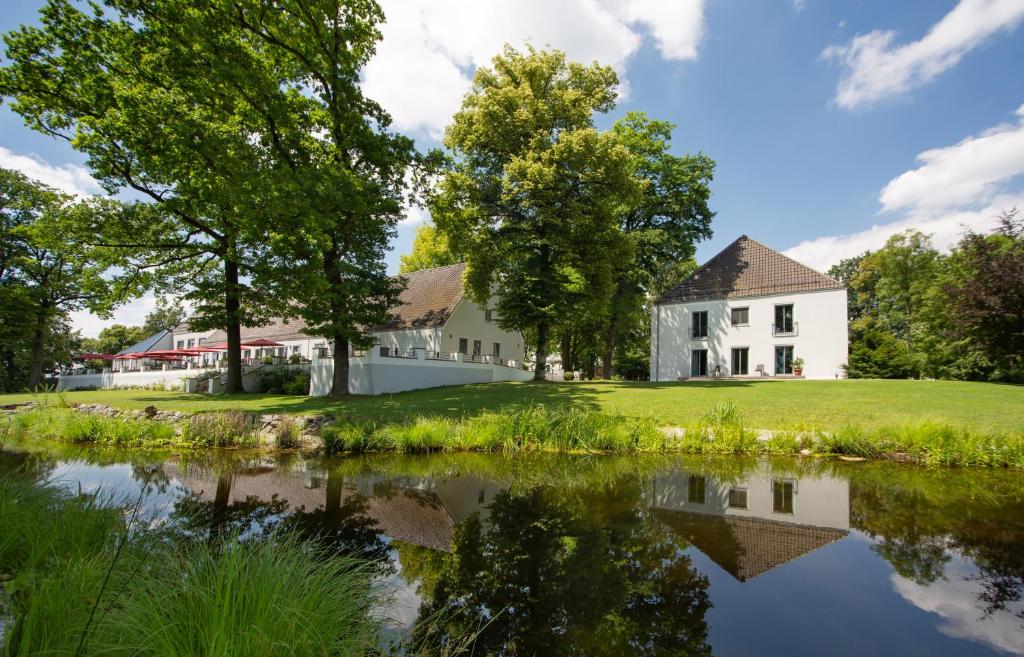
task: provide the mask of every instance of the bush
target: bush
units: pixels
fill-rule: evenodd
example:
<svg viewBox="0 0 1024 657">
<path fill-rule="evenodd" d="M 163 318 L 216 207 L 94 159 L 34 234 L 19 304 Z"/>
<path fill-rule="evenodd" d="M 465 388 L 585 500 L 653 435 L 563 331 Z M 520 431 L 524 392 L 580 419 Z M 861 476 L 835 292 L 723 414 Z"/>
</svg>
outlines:
<svg viewBox="0 0 1024 657">
<path fill-rule="evenodd" d="M 567 381 L 571 381 L 575 379 L 575 373 L 572 371 L 567 371 L 563 372 L 563 380 Z"/>
<path fill-rule="evenodd" d="M 303 372 L 299 372 L 289 381 L 284 384 L 283 389 L 283 394 L 290 395 L 296 395 L 300 396 L 309 394 L 310 388 L 310 376 Z"/>
<path fill-rule="evenodd" d="M 309 395 L 310 378 L 308 374 L 302 371 L 286 367 L 267 367 L 258 372 L 260 391 L 271 394 Z"/>
<path fill-rule="evenodd" d="M 301 447 L 301 437 L 297 422 L 289 417 L 283 417 L 279 423 L 275 432 L 275 446 L 279 449 L 292 449 Z"/>
<path fill-rule="evenodd" d="M 184 442 L 193 446 L 210 447 L 252 447 L 258 443 L 258 428 L 255 415 L 239 411 L 230 411 L 218 413 L 201 413 L 192 416 L 185 425 L 182 432 L 182 438 Z"/>
</svg>

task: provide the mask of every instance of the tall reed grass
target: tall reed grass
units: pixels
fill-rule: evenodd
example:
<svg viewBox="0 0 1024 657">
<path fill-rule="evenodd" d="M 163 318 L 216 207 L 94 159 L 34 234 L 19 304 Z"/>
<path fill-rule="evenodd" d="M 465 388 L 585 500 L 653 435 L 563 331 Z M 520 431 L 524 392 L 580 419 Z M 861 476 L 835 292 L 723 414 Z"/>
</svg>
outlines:
<svg viewBox="0 0 1024 657">
<path fill-rule="evenodd" d="M 274 535 L 246 541 L 231 538 L 220 544 L 199 543 L 164 526 L 132 521 L 131 504 L 95 495 L 73 494 L 20 473 L 0 475 L 0 601 L 3 615 L 11 617 L 0 652 L 6 657 L 37 655 L 200 655 L 223 657 L 263 655 L 350 656 L 375 654 L 379 641 L 379 623 L 371 617 L 371 609 L 382 603 L 386 592 L 373 588 L 371 564 L 353 557 L 320 551 L 294 537 Z"/>
</svg>

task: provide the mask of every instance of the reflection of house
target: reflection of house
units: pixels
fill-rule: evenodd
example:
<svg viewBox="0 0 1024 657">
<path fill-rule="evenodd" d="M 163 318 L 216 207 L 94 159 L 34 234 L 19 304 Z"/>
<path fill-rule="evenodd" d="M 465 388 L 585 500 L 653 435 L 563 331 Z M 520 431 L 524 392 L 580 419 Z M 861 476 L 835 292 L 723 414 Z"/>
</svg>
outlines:
<svg viewBox="0 0 1024 657">
<path fill-rule="evenodd" d="M 797 479 L 774 475 L 768 469 L 760 469 L 738 482 L 722 482 L 701 474 L 678 472 L 655 478 L 650 487 L 650 502 L 654 515 L 737 579 L 745 581 L 844 537 L 849 529 L 849 494 L 847 481 L 826 476 Z"/>
<path fill-rule="evenodd" d="M 832 378 L 842 376 L 847 356 L 847 293 L 842 284 L 743 235 L 659 299 L 652 310 L 651 379 L 660 381 L 715 376 L 748 377 L 795 375 L 794 359 L 804 359 L 802 375 L 808 378 Z"/>
</svg>

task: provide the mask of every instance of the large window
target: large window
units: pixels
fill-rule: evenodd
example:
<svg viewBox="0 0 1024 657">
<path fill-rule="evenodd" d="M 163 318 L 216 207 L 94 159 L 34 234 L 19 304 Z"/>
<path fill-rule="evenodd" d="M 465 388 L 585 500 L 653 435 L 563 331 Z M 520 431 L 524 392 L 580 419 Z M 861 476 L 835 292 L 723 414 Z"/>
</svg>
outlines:
<svg viewBox="0 0 1024 657">
<path fill-rule="evenodd" d="M 493 313 L 491 309 L 486 309 L 485 312 L 485 321 L 489 323 L 493 322 Z"/>
<path fill-rule="evenodd" d="M 691 334 L 693 338 L 706 338 L 708 335 L 708 311 L 697 311 L 692 313 L 692 319 Z"/>
<path fill-rule="evenodd" d="M 735 376 L 748 374 L 749 364 L 749 348 L 744 347 L 740 348 L 732 348 L 731 353 L 731 375 Z"/>
<path fill-rule="evenodd" d="M 482 352 L 482 340 L 473 340 L 473 351 L 472 355 L 475 357 L 481 356 Z"/>
<path fill-rule="evenodd" d="M 792 304 L 775 305 L 775 321 L 773 327 L 773 333 L 776 335 L 792 335 L 796 333 L 795 328 L 793 306 Z"/>
<path fill-rule="evenodd" d="M 185 344 L 184 341 L 185 340 L 178 340 L 177 343 L 177 349 L 183 349 Z"/>
<path fill-rule="evenodd" d="M 501 352 L 500 343 L 494 342 L 492 349 L 492 355 L 495 359 L 500 358 Z"/>
<path fill-rule="evenodd" d="M 778 513 L 790 514 L 794 513 L 794 504 L 795 482 L 788 480 L 773 480 L 773 512 Z"/>
<path fill-rule="evenodd" d="M 793 374 L 793 346 L 775 346 L 775 375 L 784 375 Z"/>
<path fill-rule="evenodd" d="M 748 505 L 747 498 L 747 489 L 732 487 L 728 493 L 728 508 L 747 509 Z"/>
<path fill-rule="evenodd" d="M 697 349 L 691 351 L 691 376 L 698 377 L 707 376 L 708 353 L 706 349 Z"/>
<path fill-rule="evenodd" d="M 187 344 L 187 348 L 191 348 L 195 347 L 195 339 L 188 339 Z"/>
<path fill-rule="evenodd" d="M 742 308 L 731 308 L 731 322 L 733 326 L 745 326 L 749 324 L 749 309 L 747 306 Z"/>
<path fill-rule="evenodd" d="M 468 354 L 468 338 L 459 338 L 459 347 L 458 352 L 464 355 Z"/>
<path fill-rule="evenodd" d="M 690 503 L 704 504 L 706 499 L 706 477 L 700 476 L 691 476 L 688 479 L 688 494 L 687 498 Z"/>
</svg>

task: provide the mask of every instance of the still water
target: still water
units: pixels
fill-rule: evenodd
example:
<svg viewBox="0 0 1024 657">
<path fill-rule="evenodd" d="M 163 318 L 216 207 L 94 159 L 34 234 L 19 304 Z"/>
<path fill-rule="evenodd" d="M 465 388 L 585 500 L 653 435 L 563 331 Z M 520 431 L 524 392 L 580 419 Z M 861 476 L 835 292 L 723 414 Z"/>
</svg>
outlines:
<svg viewBox="0 0 1024 657">
<path fill-rule="evenodd" d="M 193 457 L 88 449 L 58 453 L 3 452 L 0 467 L 28 466 L 73 488 L 133 499 L 142 493 L 144 513 L 153 521 L 203 517 L 203 532 L 291 531 L 379 559 L 379 581 L 394 597 L 382 614 L 393 634 L 437 639 L 478 629 L 477 655 L 904 655 L 951 656 L 1024 654 L 1024 476 L 1013 472 L 932 470 L 897 464 L 786 460 L 458 455 L 305 459 L 296 455 L 260 456 L 234 453 Z"/>
</svg>

